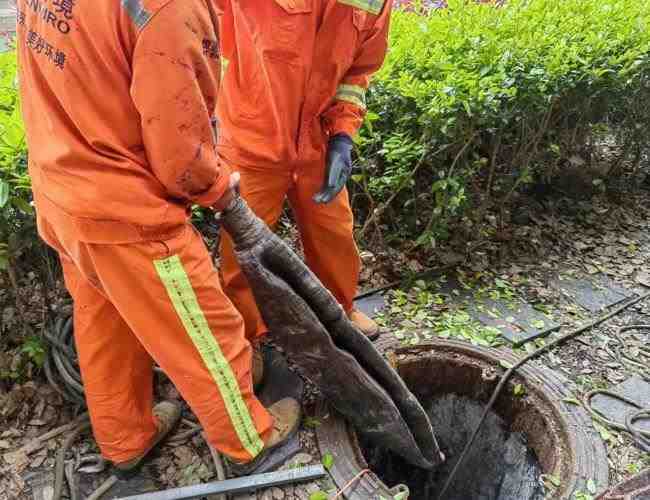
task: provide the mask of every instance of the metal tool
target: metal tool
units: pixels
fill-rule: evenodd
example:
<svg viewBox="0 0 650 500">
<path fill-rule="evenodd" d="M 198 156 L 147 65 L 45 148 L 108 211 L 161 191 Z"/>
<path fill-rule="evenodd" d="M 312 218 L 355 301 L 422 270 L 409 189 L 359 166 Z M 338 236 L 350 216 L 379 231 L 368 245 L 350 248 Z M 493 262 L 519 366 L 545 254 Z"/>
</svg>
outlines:
<svg viewBox="0 0 650 500">
<path fill-rule="evenodd" d="M 117 500 L 181 500 L 197 498 L 209 495 L 231 493 L 239 493 L 253 491 L 260 489 L 313 480 L 324 477 L 327 473 L 322 465 L 317 465 L 301 468 L 255 475 L 232 479 L 154 492 L 150 492 L 140 495 L 124 497 Z"/>
</svg>

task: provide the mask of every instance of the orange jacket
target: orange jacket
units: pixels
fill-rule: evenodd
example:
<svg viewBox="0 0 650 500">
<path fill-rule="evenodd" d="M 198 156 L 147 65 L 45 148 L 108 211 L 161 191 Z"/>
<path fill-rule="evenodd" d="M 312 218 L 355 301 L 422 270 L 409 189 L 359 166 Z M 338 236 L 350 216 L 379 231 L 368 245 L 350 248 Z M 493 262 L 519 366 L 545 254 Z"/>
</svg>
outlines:
<svg viewBox="0 0 650 500">
<path fill-rule="evenodd" d="M 228 170 L 217 162 L 214 133 L 210 121 L 214 114 L 221 73 L 216 12 L 208 0 L 110 0 L 77 2 L 69 0 L 18 0 L 18 45 L 23 112 L 26 125 L 30 170 L 37 209 L 55 225 L 68 227 L 82 241 L 98 243 L 126 243 L 162 237 L 175 232 L 187 219 L 188 206 L 193 203 L 211 207 L 227 188 Z"/>
<path fill-rule="evenodd" d="M 387 37 L 392 0 L 216 0 L 222 10 L 220 15 L 223 56 L 228 61 L 218 102 L 219 130 L 219 152 L 233 165 L 260 167 L 299 162 L 323 161 L 328 136 L 343 132 L 352 136 L 358 131 L 365 113 L 365 95 L 371 75 L 382 66 L 387 47 Z"/>
</svg>

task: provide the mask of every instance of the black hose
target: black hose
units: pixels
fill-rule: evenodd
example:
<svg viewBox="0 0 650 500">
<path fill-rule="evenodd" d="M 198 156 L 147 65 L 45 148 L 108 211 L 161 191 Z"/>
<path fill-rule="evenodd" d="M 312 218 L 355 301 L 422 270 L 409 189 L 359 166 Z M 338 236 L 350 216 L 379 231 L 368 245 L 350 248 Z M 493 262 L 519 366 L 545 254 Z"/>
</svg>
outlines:
<svg viewBox="0 0 650 500">
<path fill-rule="evenodd" d="M 626 428 L 631 433 L 637 444 L 645 453 L 650 453 L 650 433 L 640 429 L 635 426 L 635 422 L 639 420 L 650 420 L 650 408 L 646 409 L 643 409 L 633 414 L 629 414 L 626 419 Z"/>
<path fill-rule="evenodd" d="M 83 386 L 74 343 L 73 320 L 71 316 L 65 318 L 58 318 L 53 325 L 51 332 L 46 332 L 44 336 L 50 345 L 44 364 L 44 371 L 49 384 L 68 401 L 83 407 L 86 406 Z M 73 430 L 64 442 L 57 455 L 55 466 L 55 480 L 53 500 L 61 500 L 65 476 L 65 456 L 68 450 L 79 435 L 90 428 L 90 422 L 86 416 Z M 88 499 L 99 499 L 117 480 L 115 476 L 110 476 Z M 191 429 L 174 437 L 171 441 L 177 441 L 181 443 L 204 430 L 198 425 L 193 425 Z M 210 450 L 219 479 L 225 479 L 225 476 L 219 454 L 210 446 Z M 161 372 L 156 366 L 155 370 Z"/>
<path fill-rule="evenodd" d="M 74 343 L 73 326 L 73 321 L 71 316 L 58 318 L 49 332 L 45 333 L 44 337 L 50 345 L 44 364 L 44 371 L 49 384 L 67 401 L 80 406 L 85 407 L 84 391 Z"/>
<path fill-rule="evenodd" d="M 434 276 L 439 276 L 448 271 L 455 269 L 457 265 L 448 265 L 435 268 L 429 268 L 410 276 L 405 277 L 399 280 L 391 282 L 385 285 L 364 291 L 355 296 L 353 300 L 358 300 L 390 290 L 394 288 L 420 280 Z"/>
</svg>

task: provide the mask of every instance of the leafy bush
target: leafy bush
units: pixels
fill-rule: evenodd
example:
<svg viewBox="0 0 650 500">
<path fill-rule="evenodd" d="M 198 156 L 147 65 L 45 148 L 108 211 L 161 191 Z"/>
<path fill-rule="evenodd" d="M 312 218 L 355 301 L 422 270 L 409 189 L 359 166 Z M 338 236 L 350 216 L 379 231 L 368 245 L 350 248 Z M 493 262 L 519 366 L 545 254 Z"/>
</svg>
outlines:
<svg viewBox="0 0 650 500">
<path fill-rule="evenodd" d="M 0 270 L 6 269 L 10 259 L 17 256 L 25 245 L 30 243 L 35 236 L 34 231 L 33 210 L 30 204 L 31 199 L 30 182 L 27 171 L 25 132 L 20 112 L 17 85 L 17 64 L 15 52 L 0 53 Z M 27 233 L 27 238 L 22 238 Z"/>
<path fill-rule="evenodd" d="M 380 218 L 405 235 L 418 235 L 420 244 L 447 237 L 450 222 L 472 213 L 477 206 L 506 205 L 525 185 L 535 181 L 548 182 L 571 171 L 583 174 L 590 167 L 597 167 L 595 185 L 620 176 L 623 166 L 637 168 L 649 143 L 650 101 L 650 9 L 647 2 L 632 0 L 513 0 L 500 7 L 460 0 L 450 0 L 447 9 L 436 9 L 425 16 L 399 11 L 393 13 L 390 48 L 386 63 L 375 79 L 369 98 L 369 113 L 358 141 L 364 169 L 356 178 L 370 203 L 356 205 L 374 215 L 365 230 Z M 607 149 L 608 157 L 598 156 Z"/>
</svg>

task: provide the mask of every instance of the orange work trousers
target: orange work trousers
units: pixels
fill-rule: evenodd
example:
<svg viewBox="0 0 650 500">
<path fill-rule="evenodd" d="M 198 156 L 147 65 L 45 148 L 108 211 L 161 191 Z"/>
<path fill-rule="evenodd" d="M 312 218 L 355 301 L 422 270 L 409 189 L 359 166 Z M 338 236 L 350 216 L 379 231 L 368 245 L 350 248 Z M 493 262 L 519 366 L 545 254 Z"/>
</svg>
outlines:
<svg viewBox="0 0 650 500">
<path fill-rule="evenodd" d="M 222 453 L 239 461 L 247 461 L 259 454 L 271 432 L 273 419 L 253 394 L 251 373 L 252 349 L 245 337 L 242 318 L 221 290 L 219 279 L 200 235 L 188 224 L 173 239 L 129 244 L 93 244 L 81 242 L 51 225 L 45 218 L 39 217 L 39 230 L 42 236 L 60 255 L 67 287 L 74 300 L 74 332 L 83 382 L 94 435 L 104 457 L 116 463 L 125 462 L 140 455 L 154 439 L 157 428 L 152 412 L 153 394 L 153 360 L 157 362 L 189 404 L 203 426 L 212 445 Z"/>
<path fill-rule="evenodd" d="M 236 166 L 232 169 L 241 173 L 241 194 L 255 214 L 271 227 L 275 226 L 282 212 L 285 200 L 288 200 L 299 230 L 306 264 L 337 299 L 347 313 L 351 311 L 358 284 L 360 261 L 358 250 L 353 237 L 353 216 L 346 188 L 331 203 L 323 205 L 315 203 L 311 197 L 321 189 L 324 173 L 324 166 L 322 161 L 301 166 L 294 170 L 280 167 L 258 168 Z M 252 341 L 268 332 L 259 312 L 251 290 L 234 256 L 232 239 L 224 231 L 221 242 L 221 274 L 224 290 L 244 319 L 247 338 Z"/>
</svg>

